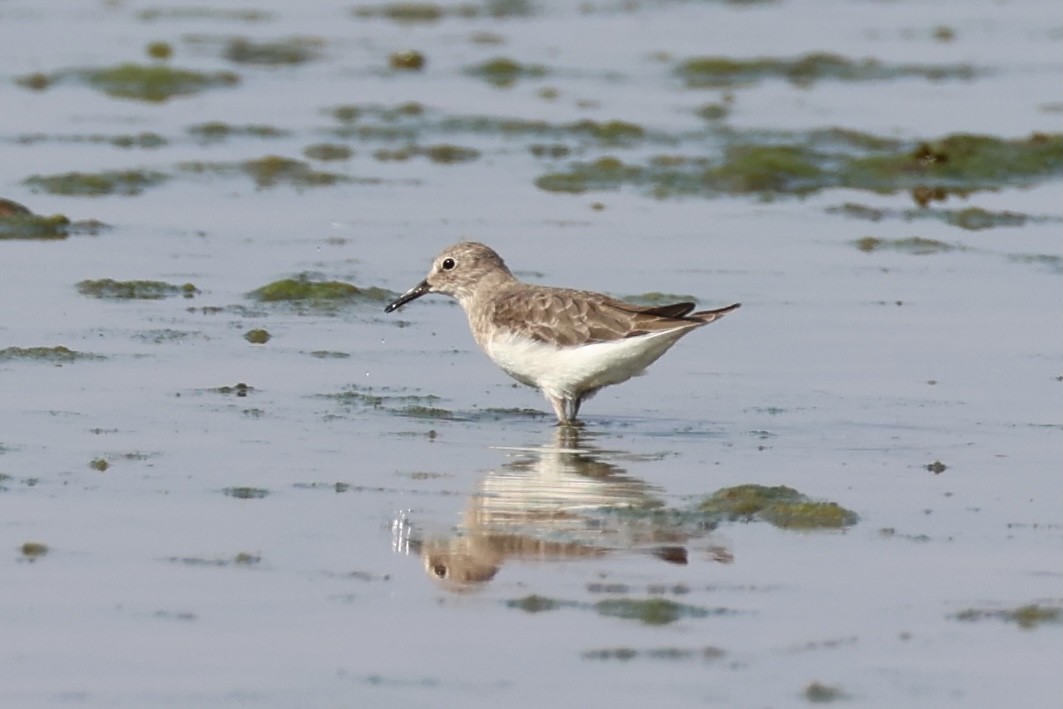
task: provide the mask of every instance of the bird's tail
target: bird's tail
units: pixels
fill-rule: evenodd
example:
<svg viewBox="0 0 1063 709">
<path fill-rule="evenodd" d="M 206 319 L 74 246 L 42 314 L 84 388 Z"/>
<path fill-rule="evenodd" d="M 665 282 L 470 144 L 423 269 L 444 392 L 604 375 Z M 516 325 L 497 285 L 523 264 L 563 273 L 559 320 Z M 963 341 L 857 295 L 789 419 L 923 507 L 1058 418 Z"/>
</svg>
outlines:
<svg viewBox="0 0 1063 709">
<path fill-rule="evenodd" d="M 730 312 L 740 307 L 741 303 L 737 303 L 721 308 L 712 310 L 708 310 L 691 313 L 685 316 L 686 319 L 696 319 L 701 321 L 706 324 L 713 322 Z"/>
</svg>

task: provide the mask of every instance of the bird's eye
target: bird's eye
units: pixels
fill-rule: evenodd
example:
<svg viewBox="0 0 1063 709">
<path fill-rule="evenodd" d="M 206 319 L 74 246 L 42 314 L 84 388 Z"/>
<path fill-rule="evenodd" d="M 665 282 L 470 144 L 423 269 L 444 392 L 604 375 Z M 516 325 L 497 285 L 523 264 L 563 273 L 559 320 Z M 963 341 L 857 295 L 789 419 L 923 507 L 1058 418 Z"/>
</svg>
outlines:
<svg viewBox="0 0 1063 709">
<path fill-rule="evenodd" d="M 453 258 L 447 258 L 443 260 L 441 265 L 443 270 L 452 270 L 456 264 Z"/>
<path fill-rule="evenodd" d="M 442 564 L 435 564 L 432 569 L 433 572 L 437 578 L 442 579 L 446 578 L 447 574 L 447 569 L 446 565 Z"/>
</svg>

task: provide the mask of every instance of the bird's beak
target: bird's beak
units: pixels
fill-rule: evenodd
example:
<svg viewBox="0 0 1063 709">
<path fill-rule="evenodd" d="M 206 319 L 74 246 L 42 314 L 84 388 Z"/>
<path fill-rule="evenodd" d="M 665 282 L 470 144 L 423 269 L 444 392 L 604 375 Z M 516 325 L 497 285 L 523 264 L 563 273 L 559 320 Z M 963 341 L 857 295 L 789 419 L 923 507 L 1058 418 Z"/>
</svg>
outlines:
<svg viewBox="0 0 1063 709">
<path fill-rule="evenodd" d="M 418 298 L 430 292 L 430 285 L 426 279 L 403 294 L 393 302 L 386 306 L 385 312 L 389 313 L 405 304 Z"/>
</svg>

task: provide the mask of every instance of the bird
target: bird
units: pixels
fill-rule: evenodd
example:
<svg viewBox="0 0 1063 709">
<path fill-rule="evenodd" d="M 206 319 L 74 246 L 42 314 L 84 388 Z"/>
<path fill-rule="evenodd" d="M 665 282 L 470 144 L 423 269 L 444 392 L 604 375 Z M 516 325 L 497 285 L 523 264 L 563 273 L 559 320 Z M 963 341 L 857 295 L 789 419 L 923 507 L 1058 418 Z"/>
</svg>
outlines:
<svg viewBox="0 0 1063 709">
<path fill-rule="evenodd" d="M 465 311 L 474 340 L 496 365 L 518 382 L 540 390 L 552 406 L 559 425 L 580 426 L 578 416 L 582 403 L 606 386 L 619 384 L 641 373 L 687 333 L 715 321 L 741 306 L 738 302 L 721 308 L 694 312 L 695 302 L 682 302 L 657 306 L 643 306 L 626 302 L 596 292 L 538 285 L 519 281 L 495 250 L 479 242 L 463 241 L 445 248 L 434 260 L 426 278 L 385 306 L 386 314 L 426 294 L 441 294 L 455 299 Z"/>
</svg>

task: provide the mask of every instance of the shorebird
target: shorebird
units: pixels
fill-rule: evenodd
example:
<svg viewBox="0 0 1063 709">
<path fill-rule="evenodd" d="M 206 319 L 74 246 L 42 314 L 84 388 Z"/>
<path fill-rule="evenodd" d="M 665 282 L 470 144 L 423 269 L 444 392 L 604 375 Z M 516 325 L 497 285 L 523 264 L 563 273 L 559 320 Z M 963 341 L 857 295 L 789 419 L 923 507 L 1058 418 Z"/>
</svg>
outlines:
<svg viewBox="0 0 1063 709">
<path fill-rule="evenodd" d="M 515 380 L 541 390 L 552 406 L 560 425 L 576 425 L 581 403 L 606 386 L 621 383 L 642 372 L 688 332 L 710 323 L 741 306 L 737 303 L 718 309 L 693 312 L 696 304 L 688 302 L 649 307 L 623 302 L 600 293 L 530 284 L 518 280 L 495 251 L 480 242 L 461 242 L 445 249 L 435 259 L 426 278 L 386 306 L 387 313 L 426 294 L 437 293 L 455 298 L 465 311 L 473 337 L 490 359 Z"/>
</svg>

